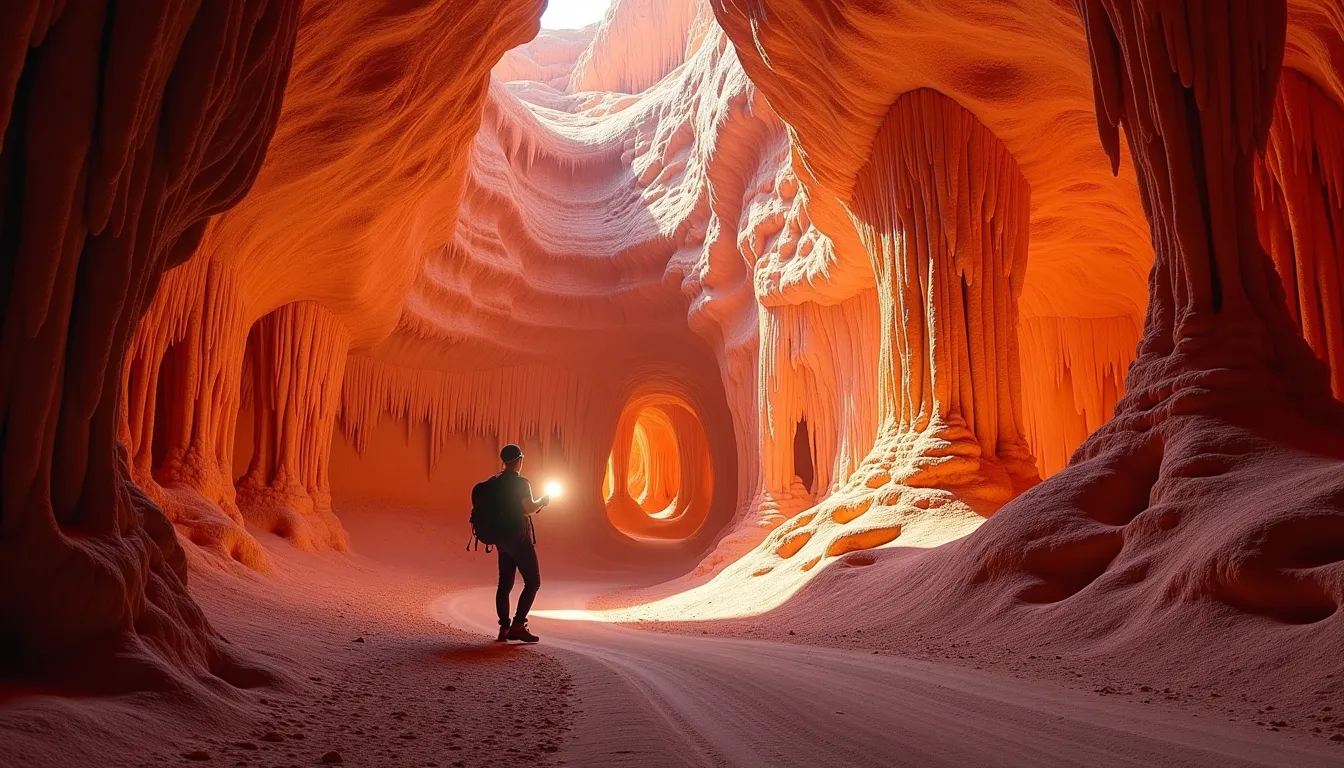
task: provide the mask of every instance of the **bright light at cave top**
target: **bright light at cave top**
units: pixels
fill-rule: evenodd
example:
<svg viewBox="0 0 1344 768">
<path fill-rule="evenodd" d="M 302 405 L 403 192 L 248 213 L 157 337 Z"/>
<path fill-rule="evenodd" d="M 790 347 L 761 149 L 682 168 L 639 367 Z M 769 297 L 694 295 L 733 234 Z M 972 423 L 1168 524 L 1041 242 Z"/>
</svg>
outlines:
<svg viewBox="0 0 1344 768">
<path fill-rule="evenodd" d="M 544 489 L 545 495 L 553 499 L 558 498 L 563 494 L 563 486 L 558 482 L 552 481 L 546 483 Z"/>
<path fill-rule="evenodd" d="M 549 4 L 541 19 L 541 27 L 545 29 L 578 29 L 602 20 L 612 0 L 549 0 Z"/>
</svg>

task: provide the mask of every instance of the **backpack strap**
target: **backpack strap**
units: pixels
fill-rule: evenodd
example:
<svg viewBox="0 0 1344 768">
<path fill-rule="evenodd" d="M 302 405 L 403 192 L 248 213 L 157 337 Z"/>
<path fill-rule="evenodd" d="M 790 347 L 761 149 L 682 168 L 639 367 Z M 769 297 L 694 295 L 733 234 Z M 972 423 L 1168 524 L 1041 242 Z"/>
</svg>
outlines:
<svg viewBox="0 0 1344 768">
<path fill-rule="evenodd" d="M 474 549 L 479 552 L 481 543 L 480 540 L 473 533 L 469 538 L 465 549 L 469 552 Z M 485 544 L 485 550 L 488 555 L 492 552 L 492 544 Z"/>
</svg>

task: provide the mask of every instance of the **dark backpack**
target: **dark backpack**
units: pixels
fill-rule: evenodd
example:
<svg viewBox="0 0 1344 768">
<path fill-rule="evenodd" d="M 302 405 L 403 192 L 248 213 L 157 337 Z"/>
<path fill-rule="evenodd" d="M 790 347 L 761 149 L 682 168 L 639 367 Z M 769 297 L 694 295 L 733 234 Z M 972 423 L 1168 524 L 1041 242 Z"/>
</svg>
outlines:
<svg viewBox="0 0 1344 768">
<path fill-rule="evenodd" d="M 514 519 L 501 496 L 506 487 L 500 475 L 496 475 L 476 484 L 472 491 L 472 508 L 470 519 L 473 539 L 480 543 L 486 544 L 486 551 L 490 552 L 490 547 L 507 540 L 517 533 L 520 521 Z M 466 549 L 470 550 L 473 542 L 469 539 Z"/>
</svg>

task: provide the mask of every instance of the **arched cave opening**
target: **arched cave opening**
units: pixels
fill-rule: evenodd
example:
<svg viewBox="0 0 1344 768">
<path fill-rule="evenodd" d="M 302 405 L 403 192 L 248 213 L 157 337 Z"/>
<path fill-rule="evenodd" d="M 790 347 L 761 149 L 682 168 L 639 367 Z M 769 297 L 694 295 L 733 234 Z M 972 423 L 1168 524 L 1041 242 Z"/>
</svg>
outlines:
<svg viewBox="0 0 1344 768">
<path fill-rule="evenodd" d="M 702 425 L 690 405 L 676 397 L 639 398 L 627 405 L 621 416 L 606 467 L 602 491 L 609 521 L 620 532 L 634 539 L 684 540 L 696 534 L 707 517 L 713 489 L 708 442 Z"/>
</svg>

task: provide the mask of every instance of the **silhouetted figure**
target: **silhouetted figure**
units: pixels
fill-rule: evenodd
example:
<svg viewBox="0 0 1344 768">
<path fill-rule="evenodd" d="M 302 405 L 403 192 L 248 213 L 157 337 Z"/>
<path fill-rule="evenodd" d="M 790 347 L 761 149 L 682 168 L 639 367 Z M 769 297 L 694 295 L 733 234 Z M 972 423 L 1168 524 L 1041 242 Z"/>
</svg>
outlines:
<svg viewBox="0 0 1344 768">
<path fill-rule="evenodd" d="M 526 642 L 537 642 L 539 638 L 527 630 L 527 616 L 541 583 L 533 528 L 529 515 L 537 513 L 550 502 L 549 496 L 533 499 L 529 481 L 519 473 L 524 459 L 521 447 L 510 443 L 502 449 L 500 455 L 505 469 L 495 478 L 497 511 L 514 531 L 500 538 L 497 543 L 499 576 L 496 597 L 496 605 L 500 628 L 498 641 L 515 640 Z M 514 584 L 515 572 L 521 573 L 524 583 L 512 621 L 509 616 L 510 594 Z"/>
</svg>

